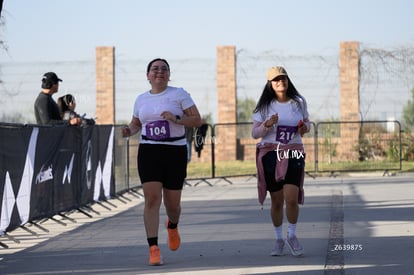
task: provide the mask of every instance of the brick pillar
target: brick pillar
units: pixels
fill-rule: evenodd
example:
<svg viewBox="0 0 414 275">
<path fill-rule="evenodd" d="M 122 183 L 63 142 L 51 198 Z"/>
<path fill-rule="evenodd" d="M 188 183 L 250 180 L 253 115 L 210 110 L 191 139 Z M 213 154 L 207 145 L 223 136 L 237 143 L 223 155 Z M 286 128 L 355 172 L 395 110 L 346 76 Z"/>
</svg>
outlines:
<svg viewBox="0 0 414 275">
<path fill-rule="evenodd" d="M 115 57 L 114 55 L 115 51 L 115 47 L 97 47 L 96 50 L 96 115 L 98 124 L 115 124 Z"/>
<path fill-rule="evenodd" d="M 359 42 L 340 42 L 340 101 L 341 121 L 360 121 L 359 110 Z M 345 157 L 354 159 L 356 155 L 355 146 L 355 141 L 359 140 L 359 124 L 341 124 L 341 137 L 340 141 L 341 145 L 337 147 L 339 150 L 338 154 Z"/>
<path fill-rule="evenodd" d="M 218 104 L 218 123 L 236 123 L 237 114 L 236 111 L 237 104 L 236 87 L 236 50 L 235 46 L 219 46 L 217 49 L 217 82 Z M 217 160 L 236 160 L 236 126 L 219 126 L 216 127 L 217 140 L 216 138 L 216 150 L 215 154 Z"/>
<path fill-rule="evenodd" d="M 341 42 L 340 47 L 340 99 L 341 121 L 357 121 L 360 119 L 359 116 L 359 42 Z"/>
</svg>

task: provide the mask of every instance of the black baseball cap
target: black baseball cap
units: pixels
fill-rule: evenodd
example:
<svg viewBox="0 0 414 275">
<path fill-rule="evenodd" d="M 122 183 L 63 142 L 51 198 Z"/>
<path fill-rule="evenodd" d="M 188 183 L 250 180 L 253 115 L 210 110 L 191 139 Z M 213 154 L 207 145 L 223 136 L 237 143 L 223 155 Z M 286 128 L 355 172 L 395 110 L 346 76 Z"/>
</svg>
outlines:
<svg viewBox="0 0 414 275">
<path fill-rule="evenodd" d="M 48 72 L 44 74 L 42 80 L 43 83 L 50 83 L 55 84 L 62 81 L 62 79 L 58 78 L 59 77 L 55 74 L 57 73 L 52 72 Z"/>
</svg>

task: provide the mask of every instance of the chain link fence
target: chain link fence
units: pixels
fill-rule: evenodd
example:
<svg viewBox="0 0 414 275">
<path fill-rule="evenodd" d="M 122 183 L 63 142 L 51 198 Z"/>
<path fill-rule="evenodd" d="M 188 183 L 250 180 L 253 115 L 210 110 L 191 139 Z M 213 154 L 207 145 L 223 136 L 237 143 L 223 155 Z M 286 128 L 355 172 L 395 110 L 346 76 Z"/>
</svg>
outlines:
<svg viewBox="0 0 414 275">
<path fill-rule="evenodd" d="M 337 55 L 293 55 L 272 51 L 253 53 L 243 49 L 237 50 L 237 94 L 238 100 L 250 99 L 256 101 L 259 97 L 266 82 L 266 71 L 270 66 L 280 65 L 285 67 L 297 89 L 307 100 L 311 121 L 327 121 L 338 120 L 340 116 L 339 59 L 339 46 Z M 90 117 L 94 117 L 96 104 L 95 91 L 95 59 L 78 61 L 10 63 L 0 62 L 0 102 L 3 107 L 0 113 L 1 122 L 34 123 L 33 102 L 40 91 L 41 77 L 46 71 L 54 71 L 63 79 L 59 92 L 55 97 L 70 93 L 77 97 L 77 113 L 85 113 Z M 388 49 L 374 49 L 360 45 L 360 120 L 401 120 L 403 107 L 411 98 L 411 90 L 414 86 L 414 50 L 410 48 Z M 201 58 L 199 59 L 168 59 L 171 66 L 171 85 L 184 87 L 192 96 L 200 109 L 202 116 L 211 118 L 211 123 L 217 122 L 217 108 L 216 59 Z M 115 112 L 116 123 L 123 123 L 130 120 L 134 101 L 137 95 L 149 89 L 149 85 L 146 78 L 146 67 L 149 60 L 116 56 L 115 97 Z"/>
</svg>

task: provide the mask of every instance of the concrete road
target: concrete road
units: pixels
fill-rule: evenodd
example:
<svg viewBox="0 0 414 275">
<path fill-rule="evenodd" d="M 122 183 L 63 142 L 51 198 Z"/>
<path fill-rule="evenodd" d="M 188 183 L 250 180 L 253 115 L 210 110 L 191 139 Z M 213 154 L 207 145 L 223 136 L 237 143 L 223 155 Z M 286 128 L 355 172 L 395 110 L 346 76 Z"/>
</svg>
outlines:
<svg viewBox="0 0 414 275">
<path fill-rule="evenodd" d="M 182 216 L 179 226 L 182 242 L 180 249 L 174 252 L 168 250 L 166 229 L 160 225 L 159 239 L 164 265 L 155 267 L 148 265 L 148 250 L 142 217 L 143 199 L 133 192 L 100 205 L 93 205 L 92 218 L 76 212 L 69 214 L 69 219 L 58 216 L 40 225 L 42 227 L 28 226 L 28 230 L 19 229 L 10 233 L 10 238 L 1 237 L 0 241 L 8 245 L 8 249 L 0 248 L 0 274 L 376 274 L 411 274 L 414 266 L 414 178 L 412 174 L 383 177 L 374 173 L 367 176 L 340 176 L 333 178 L 305 178 L 305 203 L 301 208 L 297 231 L 298 237 L 305 249 L 305 256 L 293 257 L 285 247 L 285 255 L 278 257 L 268 256 L 274 244 L 274 234 L 269 215 L 270 198 L 266 198 L 263 211 L 258 203 L 255 178 L 210 179 L 211 186 L 203 182 L 190 181 L 183 191 Z M 165 211 L 162 207 L 161 221 L 165 221 Z M 284 235 L 287 229 L 285 224 Z"/>
</svg>

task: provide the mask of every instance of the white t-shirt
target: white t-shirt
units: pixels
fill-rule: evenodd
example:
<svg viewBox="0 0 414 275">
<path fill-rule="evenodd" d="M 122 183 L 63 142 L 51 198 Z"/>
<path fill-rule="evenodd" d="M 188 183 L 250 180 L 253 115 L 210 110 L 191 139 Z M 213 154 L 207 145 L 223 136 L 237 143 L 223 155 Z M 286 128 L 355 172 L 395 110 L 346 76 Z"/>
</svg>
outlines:
<svg viewBox="0 0 414 275">
<path fill-rule="evenodd" d="M 165 111 L 168 111 L 175 115 L 182 117 L 184 113 L 182 112 L 195 104 L 189 93 L 182 88 L 167 86 L 166 90 L 157 94 L 153 94 L 148 91 L 138 96 L 135 101 L 133 112 L 133 116 L 139 119 L 142 125 L 141 135 L 139 139 L 141 144 L 142 143 L 180 145 L 185 145 L 186 141 L 185 137 L 179 140 L 171 141 L 156 141 L 165 139 L 184 136 L 185 130 L 184 126 L 162 118 L 161 113 Z M 143 139 L 142 136 L 152 139 L 151 140 Z"/>
<path fill-rule="evenodd" d="M 302 144 L 302 140 L 300 135 L 297 131 L 298 122 L 308 117 L 308 112 L 306 106 L 303 101 L 300 101 L 301 109 L 294 100 L 290 100 L 282 103 L 275 100 L 269 106 L 266 113 L 268 116 L 263 118 L 260 112 L 253 113 L 253 117 L 254 121 L 263 122 L 269 119 L 273 115 L 277 113 L 278 115 L 278 122 L 271 127 L 266 135 L 262 138 L 261 143 L 272 143 L 295 144 Z"/>
</svg>

